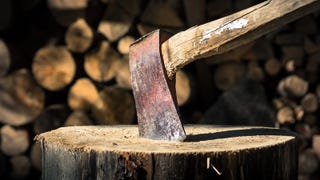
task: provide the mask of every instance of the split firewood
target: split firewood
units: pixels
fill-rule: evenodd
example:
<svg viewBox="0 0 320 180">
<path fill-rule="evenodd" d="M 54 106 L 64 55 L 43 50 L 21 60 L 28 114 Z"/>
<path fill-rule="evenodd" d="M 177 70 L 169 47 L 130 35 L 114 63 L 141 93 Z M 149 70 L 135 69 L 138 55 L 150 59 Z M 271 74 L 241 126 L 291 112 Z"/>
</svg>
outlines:
<svg viewBox="0 0 320 180">
<path fill-rule="evenodd" d="M 92 121 L 88 116 L 86 113 L 86 112 L 79 110 L 75 111 L 72 112 L 74 113 L 71 113 L 67 119 L 64 124 L 64 126 L 80 126 L 89 125 L 93 125 Z"/>
<path fill-rule="evenodd" d="M 126 37 L 122 37 L 119 41 L 118 43 L 118 47 L 117 47 L 119 52 L 122 54 L 127 55 L 129 52 L 129 48 L 131 44 L 135 41 L 135 38 L 131 36 L 124 36 Z"/>
<path fill-rule="evenodd" d="M 281 69 L 281 63 L 278 59 L 274 58 L 271 58 L 267 60 L 264 65 L 264 68 L 267 74 L 271 76 L 275 76 L 278 75 Z"/>
<path fill-rule="evenodd" d="M 178 105 L 181 106 L 183 105 L 190 99 L 191 95 L 191 80 L 189 76 L 183 71 L 181 70 L 176 73 L 176 93 Z"/>
<path fill-rule="evenodd" d="M 275 98 L 272 100 L 272 104 L 275 109 L 278 110 L 285 106 L 285 103 L 279 98 Z"/>
<path fill-rule="evenodd" d="M 10 66 L 11 61 L 10 57 L 10 53 L 5 42 L 1 39 L 0 40 L 0 77 L 5 75 L 8 71 Z"/>
<path fill-rule="evenodd" d="M 92 44 L 93 38 L 93 32 L 90 27 L 86 22 L 84 19 L 78 19 L 78 20 L 71 24 L 66 32 L 65 37 L 65 41 L 67 46 L 70 50 L 74 52 L 81 53 L 85 52 L 90 46 Z"/>
<path fill-rule="evenodd" d="M 131 94 L 125 90 L 118 87 L 105 87 L 100 93 L 100 97 L 101 99 L 97 102 L 93 108 L 92 113 L 93 117 L 94 117 L 98 124 L 132 124 L 134 119 L 135 113 L 135 109 L 134 102 L 133 98 Z"/>
<path fill-rule="evenodd" d="M 53 16 L 58 23 L 63 26 L 68 26 L 79 18 L 84 18 L 85 16 L 85 12 L 88 4 L 88 0 L 67 0 L 69 1 L 61 0 L 47 0 L 47 4 L 50 11 Z"/>
<path fill-rule="evenodd" d="M 238 62 L 227 62 L 229 63 L 224 63 L 219 65 L 215 71 L 214 74 L 214 81 L 217 88 L 224 91 L 229 89 L 230 88 L 236 83 L 243 78 L 244 78 L 246 72 L 245 67 L 242 63 Z"/>
<path fill-rule="evenodd" d="M 183 0 L 184 8 L 188 27 L 191 27 L 195 25 L 199 25 L 204 23 L 206 18 L 206 1 L 204 0 Z M 220 9 L 218 8 L 217 8 L 215 9 Z"/>
<path fill-rule="evenodd" d="M 81 79 L 77 79 L 77 80 L 71 87 L 68 94 L 68 104 L 71 109 L 76 110 L 82 110 L 86 111 L 90 110 L 93 105 L 94 104 L 95 104 L 99 97 L 99 95 L 98 91 L 95 86 L 91 81 L 90 79 L 86 78 L 79 78 Z"/>
<path fill-rule="evenodd" d="M 315 112 L 318 108 L 318 99 L 316 95 L 312 93 L 309 93 L 307 94 L 302 98 L 301 103 L 302 108 L 307 112 Z"/>
<path fill-rule="evenodd" d="M 129 61 L 127 56 L 124 57 L 124 58 L 118 61 L 117 62 L 117 67 L 116 76 L 115 74 L 116 81 L 118 86 L 127 89 L 131 89 L 131 77 L 129 66 Z"/>
<path fill-rule="evenodd" d="M 74 60 L 71 54 L 65 47 L 59 46 L 50 46 L 39 49 L 34 56 L 32 67 L 32 70 L 36 80 L 41 86 L 49 90 L 54 91 L 60 90 L 70 84 L 73 79 L 75 75 L 76 68 Z"/>
<path fill-rule="evenodd" d="M 29 139 L 29 135 L 27 130 L 23 129 L 16 129 L 8 125 L 6 125 L 1 128 L 1 150 L 5 155 L 12 156 L 18 155 L 24 153 L 28 148 L 30 144 Z"/>
<path fill-rule="evenodd" d="M 280 124 L 284 124 L 288 123 L 292 124 L 295 123 L 296 119 L 295 118 L 295 114 L 292 108 L 287 106 L 280 108 L 279 111 L 277 113 L 277 119 Z"/>
<path fill-rule="evenodd" d="M 282 80 L 280 82 L 278 85 L 278 91 L 281 95 L 286 97 L 288 96 L 297 97 L 301 97 L 306 94 L 306 93 L 308 89 L 308 82 L 296 75 L 291 75 Z"/>
<path fill-rule="evenodd" d="M 316 154 L 318 159 L 320 159 L 320 136 L 318 133 L 316 136 L 315 134 L 312 138 L 312 148 L 315 153 Z"/>
<path fill-rule="evenodd" d="M 262 69 L 258 64 L 256 61 L 252 61 L 248 63 L 247 77 L 251 79 L 258 80 L 256 81 L 260 81 L 264 80 L 265 76 L 265 75 Z"/>
<path fill-rule="evenodd" d="M 85 57 L 84 68 L 86 73 L 94 80 L 99 82 L 103 82 L 108 81 L 115 77 L 117 70 L 118 62 L 116 61 L 119 61 L 120 57 L 115 50 L 113 50 L 109 43 L 107 41 L 102 41 L 98 50 L 94 50 L 86 54 Z"/>
<path fill-rule="evenodd" d="M 305 119 L 305 113 L 304 109 L 300 106 L 295 106 L 293 109 L 295 114 L 296 120 L 299 121 L 301 121 L 304 117 Z"/>
<path fill-rule="evenodd" d="M 99 26 L 98 27 L 98 32 L 102 33 L 110 42 L 113 42 L 117 40 L 128 32 L 131 26 L 133 19 L 133 17 L 121 8 L 117 4 L 113 3 L 111 4 L 110 4 L 105 12 L 104 16 L 100 22 Z"/>
<path fill-rule="evenodd" d="M 37 142 L 35 143 L 31 146 L 30 158 L 32 166 L 39 171 L 43 170 L 42 169 L 42 155 L 41 157 L 42 153 L 41 150 L 40 143 Z"/>
<path fill-rule="evenodd" d="M 20 156 L 14 156 L 10 158 L 10 162 L 12 169 L 11 173 L 10 171 L 10 176 L 15 179 L 20 179 L 25 178 L 30 174 L 31 168 L 31 164 L 30 160 L 27 156 L 23 155 L 18 155 Z"/>
<path fill-rule="evenodd" d="M 37 116 L 40 114 L 44 107 L 45 95 L 42 89 L 38 86 L 28 70 L 22 69 L 14 72 L 5 78 L 0 79 L 0 122 L 3 123 L 16 126 L 24 125 L 30 122 Z"/>
<path fill-rule="evenodd" d="M 312 149 L 307 149 L 299 154 L 299 166 L 298 164 L 299 170 L 299 174 L 308 175 L 310 175 L 314 173 L 318 169 L 319 165 L 319 161 L 315 153 Z"/>
<path fill-rule="evenodd" d="M 63 125 L 63 124 L 70 113 L 68 108 L 66 105 L 60 104 L 55 104 L 48 106 L 35 120 L 33 125 L 33 129 L 36 134 L 38 134 L 49 131 L 53 129 L 55 129 Z"/>
</svg>

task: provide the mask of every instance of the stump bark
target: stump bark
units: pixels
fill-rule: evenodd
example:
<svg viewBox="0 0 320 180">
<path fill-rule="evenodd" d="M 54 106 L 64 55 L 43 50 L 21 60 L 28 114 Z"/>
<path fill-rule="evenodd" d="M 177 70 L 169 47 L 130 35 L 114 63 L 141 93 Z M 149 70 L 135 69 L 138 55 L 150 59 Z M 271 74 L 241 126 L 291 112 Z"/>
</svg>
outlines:
<svg viewBox="0 0 320 180">
<path fill-rule="evenodd" d="M 43 154 L 42 175 L 44 180 L 53 179 L 269 179 L 297 179 L 298 157 L 296 137 L 292 133 L 278 129 L 257 127 L 226 127 L 189 125 L 185 127 L 188 137 L 185 142 L 170 142 L 145 139 L 138 136 L 138 126 L 121 126 L 78 126 L 60 128 L 37 136 L 36 140 L 40 141 Z"/>
</svg>

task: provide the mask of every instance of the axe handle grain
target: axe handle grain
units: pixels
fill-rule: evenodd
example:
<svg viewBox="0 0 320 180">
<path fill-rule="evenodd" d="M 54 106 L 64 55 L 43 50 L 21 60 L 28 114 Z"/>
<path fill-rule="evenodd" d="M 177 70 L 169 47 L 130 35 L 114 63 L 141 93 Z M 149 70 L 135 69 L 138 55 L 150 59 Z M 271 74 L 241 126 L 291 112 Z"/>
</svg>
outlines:
<svg viewBox="0 0 320 180">
<path fill-rule="evenodd" d="M 226 52 L 227 51 L 256 39 L 269 32 L 314 11 L 319 9 L 320 5 L 320 0 L 268 0 L 257 5 L 211 22 L 198 26 L 193 27 L 185 31 L 183 31 L 173 36 L 161 45 L 161 50 L 164 62 L 169 78 L 172 78 L 176 71 L 195 60 Z"/>
</svg>

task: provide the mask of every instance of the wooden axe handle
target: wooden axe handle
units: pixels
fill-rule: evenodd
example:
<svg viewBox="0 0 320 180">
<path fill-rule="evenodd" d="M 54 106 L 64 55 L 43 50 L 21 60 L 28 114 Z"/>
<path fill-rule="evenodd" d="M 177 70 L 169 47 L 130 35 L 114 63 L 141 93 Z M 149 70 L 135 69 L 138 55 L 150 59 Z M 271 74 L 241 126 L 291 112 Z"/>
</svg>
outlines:
<svg viewBox="0 0 320 180">
<path fill-rule="evenodd" d="M 249 42 L 260 37 L 265 34 L 273 30 L 299 18 L 320 8 L 320 0 L 269 0 L 259 4 L 230 15 L 202 25 L 193 27 L 185 31 L 176 34 L 161 45 L 161 51 L 164 62 L 169 78 L 172 78 L 176 71 L 193 61 L 199 59 L 222 53 Z"/>
</svg>

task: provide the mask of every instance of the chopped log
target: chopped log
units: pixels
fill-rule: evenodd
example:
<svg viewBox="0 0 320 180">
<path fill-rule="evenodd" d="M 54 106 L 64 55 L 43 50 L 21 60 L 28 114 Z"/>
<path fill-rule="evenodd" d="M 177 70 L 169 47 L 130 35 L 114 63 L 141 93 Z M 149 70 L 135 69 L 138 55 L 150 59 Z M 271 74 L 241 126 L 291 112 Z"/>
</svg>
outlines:
<svg viewBox="0 0 320 180">
<path fill-rule="evenodd" d="M 184 8 L 188 27 L 193 27 L 191 26 L 199 25 L 204 23 L 206 19 L 206 1 L 204 0 L 183 0 Z"/>
<path fill-rule="evenodd" d="M 265 76 L 265 75 L 262 69 L 257 62 L 253 61 L 252 61 L 248 63 L 247 73 L 247 77 L 251 79 L 258 80 L 256 81 L 260 81 L 264 80 Z"/>
<path fill-rule="evenodd" d="M 295 115 L 297 121 L 301 121 L 304 117 L 305 119 L 305 113 L 304 109 L 300 106 L 297 106 L 293 108 Z"/>
<path fill-rule="evenodd" d="M 12 156 L 18 155 L 24 153 L 28 148 L 30 144 L 29 139 L 29 135 L 27 130 L 23 129 L 16 129 L 10 126 L 11 125 L 6 125 L 1 128 L 1 150 L 5 155 Z"/>
<path fill-rule="evenodd" d="M 233 86 L 236 83 L 243 78 L 244 78 L 246 70 L 243 64 L 239 62 L 227 62 L 229 63 L 224 63 L 218 66 L 214 73 L 214 79 L 215 85 L 219 90 L 223 90 L 223 91 L 227 90 Z"/>
<path fill-rule="evenodd" d="M 50 46 L 39 49 L 34 56 L 32 67 L 32 71 L 38 83 L 43 87 L 51 91 L 56 91 L 60 90 L 70 84 L 74 77 L 76 68 L 74 60 L 71 54 L 65 47 L 59 46 Z"/>
<path fill-rule="evenodd" d="M 295 118 L 295 114 L 292 108 L 291 108 L 287 106 L 283 107 L 277 112 L 277 119 L 280 124 L 284 124 L 288 123 L 292 124 L 295 123 L 296 119 Z"/>
<path fill-rule="evenodd" d="M 32 166 L 37 170 L 40 171 L 42 170 L 42 155 L 41 157 L 42 153 L 41 150 L 40 143 L 36 142 L 31 146 L 30 158 Z"/>
<path fill-rule="evenodd" d="M 87 7 L 88 1 L 89 0 L 67 0 L 69 1 L 61 0 L 47 0 L 47 4 L 50 11 L 53 16 L 58 23 L 63 26 L 68 26 L 79 18 L 84 18 L 85 16 L 85 11 Z"/>
<path fill-rule="evenodd" d="M 124 58 L 119 61 L 117 61 L 117 71 L 115 76 L 116 80 L 118 86 L 127 89 L 131 89 L 131 76 L 129 66 L 129 61 L 127 56 L 124 57 Z"/>
<path fill-rule="evenodd" d="M 6 43 L 1 39 L 0 40 L 0 77 L 5 75 L 8 71 L 10 67 L 11 61 L 10 57 L 10 53 L 7 46 L 6 47 Z M 0 26 L 1 28 L 1 24 Z"/>
<path fill-rule="evenodd" d="M 302 98 L 301 103 L 302 108 L 307 112 L 315 112 L 318 108 L 318 99 L 316 95 L 312 93 L 309 93 L 307 94 Z"/>
<path fill-rule="evenodd" d="M 156 180 L 161 179 L 233 179 L 238 176 L 244 179 L 284 179 L 288 180 L 297 178 L 298 153 L 296 147 L 297 143 L 292 133 L 278 129 L 250 127 L 231 127 L 197 126 L 185 126 L 188 137 L 186 142 L 172 142 L 152 140 L 139 137 L 137 126 L 96 126 L 64 127 L 35 137 L 41 144 L 44 158 L 42 175 L 43 179 L 92 179 L 152 179 Z"/>
<path fill-rule="evenodd" d="M 318 161 L 316 154 L 311 150 L 313 149 L 308 149 L 299 154 L 299 174 L 306 175 L 310 175 L 314 173 L 318 169 L 319 165 L 319 159 Z"/>
<path fill-rule="evenodd" d="M 100 22 L 98 28 L 98 32 L 102 33 L 110 42 L 113 42 L 117 40 L 128 32 L 131 26 L 133 19 L 133 17 L 116 4 L 114 3 L 110 4 L 105 12 L 104 16 Z"/>
<path fill-rule="evenodd" d="M 118 45 L 117 47 L 119 52 L 122 54 L 127 55 L 129 52 L 129 48 L 131 44 L 135 41 L 135 38 L 131 36 L 128 35 L 128 36 L 123 37 L 119 40 Z"/>
<path fill-rule="evenodd" d="M 98 124 L 132 124 L 135 116 L 134 101 L 132 96 L 130 93 L 123 89 L 118 87 L 106 87 L 98 94 L 100 95 L 100 99 L 95 105 L 92 110 L 92 114 L 94 118 Z"/>
<path fill-rule="evenodd" d="M 149 2 L 149 3 L 141 16 L 141 23 L 145 24 L 154 25 L 158 26 L 163 27 L 180 28 L 184 26 L 184 23 L 176 13 L 173 8 L 168 5 L 167 3 L 160 1 L 153 0 Z"/>
<path fill-rule="evenodd" d="M 181 70 L 178 70 L 176 74 L 176 93 L 178 105 L 181 106 L 187 103 L 188 101 L 191 97 L 191 90 L 192 92 L 191 85 L 191 79 L 188 74 Z"/>
<path fill-rule="evenodd" d="M 318 133 L 316 136 L 315 134 L 312 138 L 312 148 L 315 153 L 316 154 L 318 159 L 320 159 L 320 136 Z"/>
<path fill-rule="evenodd" d="M 11 173 L 10 171 L 10 176 L 15 179 L 22 179 L 27 177 L 30 173 L 31 169 L 31 165 L 30 160 L 27 156 L 23 155 L 18 155 L 20 156 L 14 156 L 10 158 L 10 162 L 12 169 Z"/>
<path fill-rule="evenodd" d="M 282 100 L 278 98 L 274 98 L 272 101 L 272 104 L 275 109 L 278 110 L 285 106 L 285 104 Z"/>
<path fill-rule="evenodd" d="M 107 41 L 102 41 L 98 50 L 94 50 L 86 54 L 85 57 L 84 68 L 86 73 L 94 80 L 99 82 L 103 82 L 108 81 L 115 77 L 115 75 L 117 71 L 117 66 L 118 66 L 117 62 L 120 58 L 116 51 L 115 52 Z"/>
<path fill-rule="evenodd" d="M 36 135 L 37 134 L 38 134 L 55 129 L 62 126 L 66 119 L 70 113 L 68 108 L 66 105 L 60 104 L 52 104 L 54 105 L 49 105 L 35 120 L 33 125 L 33 129 Z"/>
<path fill-rule="evenodd" d="M 95 86 L 91 81 L 90 79 L 86 78 L 79 78 L 71 87 L 68 94 L 68 104 L 71 109 L 76 110 L 80 110 L 89 111 L 92 107 L 98 100 L 99 99 L 99 95 L 98 91 Z"/>
<path fill-rule="evenodd" d="M 283 96 L 288 97 L 286 96 L 295 97 L 301 97 L 305 95 L 308 89 L 308 82 L 296 75 L 291 75 L 282 80 L 280 82 L 278 85 L 278 92 Z"/>
<path fill-rule="evenodd" d="M 278 75 L 281 69 L 281 64 L 279 60 L 275 58 L 272 58 L 268 59 L 264 65 L 264 68 L 267 74 L 271 76 L 275 76 Z"/>
<path fill-rule="evenodd" d="M 86 22 L 84 19 L 78 19 L 78 20 L 71 24 L 66 32 L 65 37 L 65 41 L 67 46 L 70 50 L 74 52 L 81 53 L 85 52 L 90 46 L 92 44 L 93 38 L 93 32 L 90 27 Z"/>
<path fill-rule="evenodd" d="M 65 120 L 64 126 L 80 126 L 89 125 L 93 125 L 93 123 L 91 119 L 90 119 L 86 113 L 86 112 L 78 110 L 79 111 L 73 111 L 69 116 L 66 121 Z"/>
<path fill-rule="evenodd" d="M 14 72 L 5 78 L 0 79 L 0 122 L 3 123 L 16 126 L 24 125 L 32 121 L 37 116 L 40 114 L 44 107 L 45 95 L 43 91 L 37 84 L 33 78 L 28 70 L 24 69 L 19 70 Z"/>
</svg>

